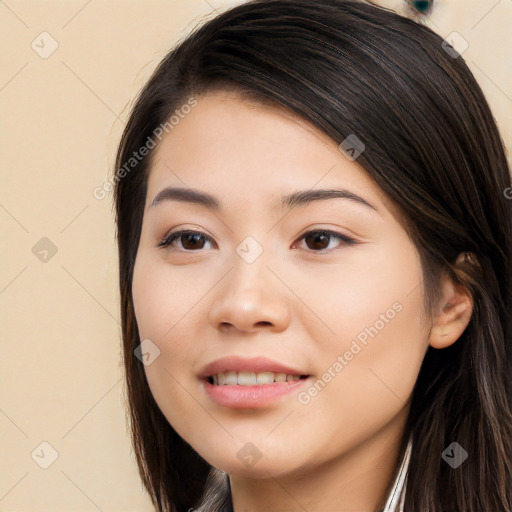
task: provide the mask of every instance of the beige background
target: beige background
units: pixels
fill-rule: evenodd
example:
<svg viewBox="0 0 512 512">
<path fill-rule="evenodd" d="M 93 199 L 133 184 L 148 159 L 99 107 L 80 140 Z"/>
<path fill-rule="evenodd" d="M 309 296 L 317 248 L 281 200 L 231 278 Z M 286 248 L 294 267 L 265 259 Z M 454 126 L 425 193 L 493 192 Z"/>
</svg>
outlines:
<svg viewBox="0 0 512 512">
<path fill-rule="evenodd" d="M 34 511 L 153 511 L 139 481 L 124 418 L 117 280 L 117 267 L 111 199 L 96 200 L 92 190 L 104 183 L 111 171 L 116 144 L 127 116 L 129 103 L 173 42 L 211 11 L 239 3 L 220 0 L 122 1 L 0 1 L 0 36 L 2 55 L 0 78 L 2 186 L 0 196 L 0 213 L 3 247 L 0 280 L 0 301 L 2 328 L 0 411 L 0 511 Z M 488 97 L 508 148 L 512 147 L 512 68 L 509 55 L 512 47 L 512 0 L 438 1 L 429 25 L 444 37 L 456 30 L 470 45 L 463 55 Z M 402 11 L 403 2 L 385 1 L 386 5 Z"/>
</svg>

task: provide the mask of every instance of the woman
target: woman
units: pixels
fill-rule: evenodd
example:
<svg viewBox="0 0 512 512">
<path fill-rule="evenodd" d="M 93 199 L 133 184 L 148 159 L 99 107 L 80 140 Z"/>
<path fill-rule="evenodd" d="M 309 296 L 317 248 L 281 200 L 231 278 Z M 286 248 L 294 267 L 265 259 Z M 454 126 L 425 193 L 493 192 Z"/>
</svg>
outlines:
<svg viewBox="0 0 512 512">
<path fill-rule="evenodd" d="M 512 511 L 511 312 L 512 201 L 506 198 L 511 183 L 504 148 L 487 102 L 464 61 L 430 29 L 370 3 L 336 0 L 259 0 L 233 8 L 200 26 L 165 57 L 138 97 L 120 142 L 114 175 L 124 357 L 132 438 L 141 477 L 158 511 L 298 510 L 443 512 L 452 511 Z"/>
</svg>

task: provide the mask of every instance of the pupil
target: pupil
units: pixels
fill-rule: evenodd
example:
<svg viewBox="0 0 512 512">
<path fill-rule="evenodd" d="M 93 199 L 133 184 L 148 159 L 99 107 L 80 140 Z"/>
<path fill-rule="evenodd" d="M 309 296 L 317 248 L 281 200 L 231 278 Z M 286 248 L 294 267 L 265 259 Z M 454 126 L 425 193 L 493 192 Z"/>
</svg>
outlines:
<svg viewBox="0 0 512 512">
<path fill-rule="evenodd" d="M 328 242 L 329 236 L 325 234 L 319 233 L 321 234 L 317 234 L 309 235 L 305 238 L 309 239 L 313 239 L 313 248 L 309 243 L 307 244 L 309 248 L 322 249 L 328 246 Z M 320 238 L 324 238 L 324 241 L 327 240 L 327 244 L 324 243 L 323 246 L 319 247 L 318 248 L 317 243 Z M 320 245 L 322 245 L 322 242 L 320 242 Z"/>
<path fill-rule="evenodd" d="M 186 244 L 187 242 L 187 245 L 190 240 L 194 240 L 192 242 L 193 247 L 191 248 L 195 248 L 195 247 L 198 242 L 198 238 L 202 237 L 201 236 L 201 234 L 197 233 L 189 233 L 186 237 Z"/>
</svg>

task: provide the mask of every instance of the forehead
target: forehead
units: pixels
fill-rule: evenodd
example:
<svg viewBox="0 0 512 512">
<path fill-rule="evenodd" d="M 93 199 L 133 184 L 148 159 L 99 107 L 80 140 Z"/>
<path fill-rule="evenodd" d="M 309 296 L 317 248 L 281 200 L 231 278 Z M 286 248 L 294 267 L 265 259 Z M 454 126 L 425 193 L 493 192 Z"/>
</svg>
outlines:
<svg viewBox="0 0 512 512">
<path fill-rule="evenodd" d="M 235 206 L 257 203 L 270 209 L 281 209 L 288 205 L 283 196 L 297 190 L 330 189 L 345 189 L 366 199 L 371 203 L 387 203 L 384 193 L 356 161 L 350 161 L 340 150 L 337 143 L 321 131 L 293 113 L 282 108 L 243 99 L 235 93 L 222 91 L 197 96 L 197 105 L 179 120 L 154 150 L 148 185 L 148 203 L 153 202 L 155 196 L 162 188 L 171 186 L 206 190 L 221 198 L 223 204 L 237 201 Z"/>
</svg>

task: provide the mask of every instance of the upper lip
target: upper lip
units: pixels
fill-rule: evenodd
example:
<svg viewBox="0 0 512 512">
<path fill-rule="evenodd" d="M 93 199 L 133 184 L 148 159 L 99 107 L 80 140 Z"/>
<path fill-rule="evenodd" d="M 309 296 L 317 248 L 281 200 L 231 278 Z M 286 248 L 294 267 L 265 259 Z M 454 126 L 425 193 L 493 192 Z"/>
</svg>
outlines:
<svg viewBox="0 0 512 512">
<path fill-rule="evenodd" d="M 251 358 L 246 358 L 238 356 L 229 356 L 213 361 L 205 366 L 198 376 L 201 378 L 206 378 L 222 372 L 231 371 L 239 372 L 244 371 L 258 373 L 264 372 L 283 373 L 291 375 L 307 375 L 307 373 L 263 356 Z"/>
</svg>

